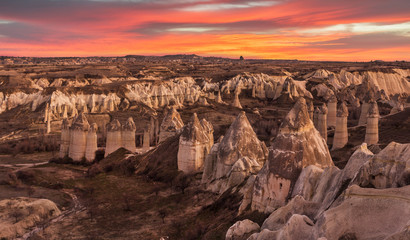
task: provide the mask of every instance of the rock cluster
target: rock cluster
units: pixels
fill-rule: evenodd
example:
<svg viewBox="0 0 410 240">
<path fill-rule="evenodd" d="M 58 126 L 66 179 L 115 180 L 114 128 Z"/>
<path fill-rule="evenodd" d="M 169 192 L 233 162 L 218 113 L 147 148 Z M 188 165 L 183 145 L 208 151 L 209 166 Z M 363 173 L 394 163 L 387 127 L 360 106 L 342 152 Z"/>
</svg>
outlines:
<svg viewBox="0 0 410 240">
<path fill-rule="evenodd" d="M 266 159 L 267 151 L 265 144 L 258 139 L 253 129 L 246 116 L 245 112 L 241 112 L 233 122 L 220 142 L 214 144 L 212 147 L 210 152 L 205 159 L 203 176 L 202 177 L 202 183 L 206 185 L 207 188 L 215 192 L 223 192 L 230 187 L 236 186 L 245 180 L 245 178 L 251 174 L 257 173 Z"/>
<path fill-rule="evenodd" d="M 179 146 L 177 160 L 178 158 L 178 169 L 186 173 L 194 173 L 202 169 L 205 157 L 209 152 L 211 148 L 214 143 L 213 134 L 213 128 L 211 124 L 204 119 L 200 122 L 195 112 L 192 117 L 190 122 L 183 128 L 181 135 L 179 139 Z"/>
<path fill-rule="evenodd" d="M 313 125 L 309 115 L 305 100 L 301 97 L 283 121 L 278 134 L 269 150 L 269 155 L 265 164 L 258 174 L 254 184 L 252 198 L 252 209 L 264 212 L 272 212 L 276 207 L 284 205 L 290 195 L 302 169 L 309 165 L 314 165 L 320 168 L 333 167 L 333 163 L 325 141 Z"/>
</svg>

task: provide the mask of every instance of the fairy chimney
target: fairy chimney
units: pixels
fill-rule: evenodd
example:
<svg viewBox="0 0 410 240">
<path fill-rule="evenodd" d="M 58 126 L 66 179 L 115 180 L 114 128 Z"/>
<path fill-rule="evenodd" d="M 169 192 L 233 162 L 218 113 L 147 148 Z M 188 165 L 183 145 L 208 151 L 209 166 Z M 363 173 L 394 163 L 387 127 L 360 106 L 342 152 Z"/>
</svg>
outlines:
<svg viewBox="0 0 410 240">
<path fill-rule="evenodd" d="M 95 153 L 98 149 L 97 144 L 98 137 L 97 139 L 97 133 L 98 127 L 96 123 L 92 123 L 90 127 L 89 128 L 87 136 L 86 147 L 85 157 L 87 162 L 90 162 L 94 161 L 95 157 Z"/>
<path fill-rule="evenodd" d="M 129 117 L 126 122 L 123 126 L 121 135 L 122 139 L 122 146 L 126 149 L 132 152 L 136 152 L 135 135 L 136 127 L 132 117 Z"/>
<path fill-rule="evenodd" d="M 81 161 L 85 156 L 86 148 L 87 136 L 87 132 L 89 128 L 89 124 L 84 113 L 81 113 L 74 121 L 70 129 L 70 136 L 69 157 L 73 159 L 73 161 Z"/>
<path fill-rule="evenodd" d="M 370 105 L 368 112 L 367 119 L 365 142 L 369 145 L 373 144 L 377 144 L 377 143 L 379 139 L 378 128 L 379 114 L 378 107 L 376 102 L 372 102 Z"/>
<path fill-rule="evenodd" d="M 105 157 L 107 156 L 118 149 L 122 147 L 121 127 L 121 126 L 120 122 L 116 119 L 115 119 L 107 125 L 107 135 L 106 142 Z"/>
<path fill-rule="evenodd" d="M 348 114 L 348 109 L 344 101 L 340 106 L 337 112 L 337 116 L 335 132 L 333 142 L 332 150 L 334 150 L 342 148 L 347 144 L 348 140 L 347 120 Z"/>
</svg>

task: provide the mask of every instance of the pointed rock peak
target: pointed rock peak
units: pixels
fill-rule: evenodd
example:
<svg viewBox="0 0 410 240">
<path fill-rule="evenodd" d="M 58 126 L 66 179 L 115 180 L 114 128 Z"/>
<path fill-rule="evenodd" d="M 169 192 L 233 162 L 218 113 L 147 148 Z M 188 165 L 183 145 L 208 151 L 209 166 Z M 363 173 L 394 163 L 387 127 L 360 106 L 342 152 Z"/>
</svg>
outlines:
<svg viewBox="0 0 410 240">
<path fill-rule="evenodd" d="M 93 123 L 90 125 L 89 132 L 97 132 L 98 128 L 98 125 L 95 123 Z"/>
<path fill-rule="evenodd" d="M 88 130 L 89 126 L 89 125 L 88 121 L 84 113 L 81 113 L 74 121 L 72 125 L 72 129 L 82 130 L 84 131 Z"/>
<path fill-rule="evenodd" d="M 197 116 L 197 113 L 193 113 L 192 117 L 191 118 L 190 123 L 193 125 L 199 126 L 200 124 L 200 122 Z"/>
<path fill-rule="evenodd" d="M 370 106 L 368 112 L 368 117 L 378 117 L 379 115 L 378 107 L 377 102 L 373 102 L 369 104 L 371 105 Z"/>
<path fill-rule="evenodd" d="M 123 127 L 124 130 L 129 131 L 135 131 L 136 129 L 136 127 L 134 121 L 132 117 L 129 117 L 125 123 Z"/>
<path fill-rule="evenodd" d="M 208 132 L 213 132 L 213 125 L 204 118 L 200 121 L 202 127 Z"/>
<path fill-rule="evenodd" d="M 299 131 L 304 127 L 312 125 L 306 104 L 306 100 L 303 98 L 299 98 L 295 105 L 294 106 L 287 115 L 284 120 L 281 126 L 280 130 L 283 134 L 284 133 L 288 131 Z"/>
<path fill-rule="evenodd" d="M 195 112 L 191 118 L 191 121 L 187 124 L 183 130 L 181 137 L 185 139 L 186 140 L 197 141 L 201 142 L 205 142 L 209 140 L 205 132 L 205 130 L 202 126 L 198 118 L 196 113 Z"/>
<path fill-rule="evenodd" d="M 368 148 L 366 143 L 362 143 L 355 151 L 352 155 L 353 155 L 359 152 L 363 152 L 369 155 L 373 155 L 373 154 Z"/>
<path fill-rule="evenodd" d="M 120 122 L 116 119 L 114 119 L 114 120 L 110 122 L 107 126 L 107 131 L 119 131 L 121 130 L 121 126 Z"/>
<path fill-rule="evenodd" d="M 337 117 L 347 117 L 349 113 L 348 110 L 348 109 L 345 102 L 342 102 L 342 104 L 340 104 L 338 109 L 337 112 Z"/>
<path fill-rule="evenodd" d="M 320 112 L 322 114 L 327 114 L 328 113 L 328 109 L 325 103 L 323 103 L 321 107 Z"/>
</svg>

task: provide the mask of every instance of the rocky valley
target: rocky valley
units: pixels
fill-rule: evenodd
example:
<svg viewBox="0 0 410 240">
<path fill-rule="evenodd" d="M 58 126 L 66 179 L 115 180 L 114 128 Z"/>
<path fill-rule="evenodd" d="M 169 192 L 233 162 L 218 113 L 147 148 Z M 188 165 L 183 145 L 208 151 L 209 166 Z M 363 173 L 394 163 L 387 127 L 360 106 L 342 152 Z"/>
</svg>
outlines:
<svg viewBox="0 0 410 240">
<path fill-rule="evenodd" d="M 406 62 L 322 62 L 287 60 L 241 60 L 193 55 L 143 56 L 130 55 L 125 57 L 37 58 L 0 57 L 0 239 L 224 239 L 228 240 L 301 239 L 410 239 L 410 64 Z"/>
</svg>

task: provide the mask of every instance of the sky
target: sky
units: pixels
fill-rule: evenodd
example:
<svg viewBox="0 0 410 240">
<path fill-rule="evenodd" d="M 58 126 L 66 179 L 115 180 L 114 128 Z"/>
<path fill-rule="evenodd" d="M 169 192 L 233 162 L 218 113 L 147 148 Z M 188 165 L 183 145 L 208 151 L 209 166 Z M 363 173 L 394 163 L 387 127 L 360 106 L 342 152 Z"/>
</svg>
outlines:
<svg viewBox="0 0 410 240">
<path fill-rule="evenodd" d="M 203 56 L 216 56 L 236 58 L 285 59 L 350 61 L 391 60 L 410 60 L 410 0 L 212 0 L 0 0 L 0 56 L 36 56 L 40 57 L 85 56 L 120 56 L 133 54 L 144 55 L 195 54 Z"/>
</svg>

